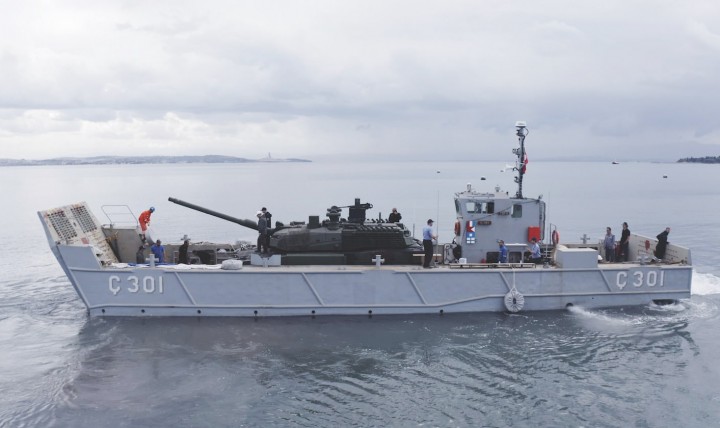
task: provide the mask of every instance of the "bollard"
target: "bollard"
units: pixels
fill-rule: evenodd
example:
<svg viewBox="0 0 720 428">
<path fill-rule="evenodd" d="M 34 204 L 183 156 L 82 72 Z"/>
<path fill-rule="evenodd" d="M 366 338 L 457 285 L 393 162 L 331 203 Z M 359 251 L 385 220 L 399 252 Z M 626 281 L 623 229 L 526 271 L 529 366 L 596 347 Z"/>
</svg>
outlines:
<svg viewBox="0 0 720 428">
<path fill-rule="evenodd" d="M 378 269 L 385 260 L 381 258 L 383 257 L 380 255 L 376 255 L 374 259 L 371 260 L 371 261 L 375 262 L 376 269 L 377 267 Z"/>
</svg>

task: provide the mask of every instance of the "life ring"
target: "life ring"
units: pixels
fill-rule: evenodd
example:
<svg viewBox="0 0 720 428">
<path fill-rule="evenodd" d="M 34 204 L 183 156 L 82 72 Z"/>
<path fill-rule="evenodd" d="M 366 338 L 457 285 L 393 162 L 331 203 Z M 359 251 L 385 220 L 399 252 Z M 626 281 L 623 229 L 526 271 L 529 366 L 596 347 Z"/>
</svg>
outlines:
<svg viewBox="0 0 720 428">
<path fill-rule="evenodd" d="M 454 224 L 454 228 L 455 236 L 460 236 L 461 226 L 461 224 L 459 220 L 456 220 Z"/>
<path fill-rule="evenodd" d="M 552 233 L 552 242 L 556 247 L 560 241 L 559 234 L 557 230 L 554 230 Z"/>
<path fill-rule="evenodd" d="M 524 296 L 514 288 L 505 295 L 504 302 L 506 308 L 509 312 L 516 313 L 523 309 L 524 305 Z"/>
</svg>

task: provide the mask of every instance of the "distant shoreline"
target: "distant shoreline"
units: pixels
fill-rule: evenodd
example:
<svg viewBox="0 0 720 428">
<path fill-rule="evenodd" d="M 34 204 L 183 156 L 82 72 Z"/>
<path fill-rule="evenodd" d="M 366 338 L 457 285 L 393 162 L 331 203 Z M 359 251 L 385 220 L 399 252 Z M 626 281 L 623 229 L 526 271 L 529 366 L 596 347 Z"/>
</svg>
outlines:
<svg viewBox="0 0 720 428">
<path fill-rule="evenodd" d="M 681 163 L 696 163 L 711 164 L 715 164 L 720 163 L 720 156 L 707 156 L 703 157 L 692 157 L 680 159 L 676 162 Z"/>
<path fill-rule="evenodd" d="M 274 163 L 297 162 L 313 162 L 310 160 L 294 158 L 282 159 L 271 158 L 255 159 L 250 159 L 230 156 L 212 155 L 205 155 L 203 156 L 112 156 L 78 157 L 55 158 L 39 160 L 15 159 L 0 159 L 0 167 L 5 166 L 44 166 L 67 165 L 108 165 L 159 164 L 220 163 L 230 164 L 237 163 Z"/>
</svg>

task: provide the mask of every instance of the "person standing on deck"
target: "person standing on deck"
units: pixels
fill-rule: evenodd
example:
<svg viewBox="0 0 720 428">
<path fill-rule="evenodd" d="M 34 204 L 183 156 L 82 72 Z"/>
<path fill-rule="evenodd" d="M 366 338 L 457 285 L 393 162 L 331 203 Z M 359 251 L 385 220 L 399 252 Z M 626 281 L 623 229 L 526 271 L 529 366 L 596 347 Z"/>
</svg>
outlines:
<svg viewBox="0 0 720 428">
<path fill-rule="evenodd" d="M 271 217 L 272 219 L 272 215 L 269 211 L 268 212 L 266 207 L 262 207 L 261 210 L 262 213 L 266 220 L 266 226 L 269 228 L 273 227 L 272 226 Z"/>
<path fill-rule="evenodd" d="M 541 250 L 536 238 L 533 237 L 531 240 L 532 243 L 529 249 L 531 253 L 530 259 L 532 263 L 537 264 L 541 264 L 542 262 Z"/>
<path fill-rule="evenodd" d="M 615 236 L 613 235 L 610 227 L 606 227 L 606 233 L 603 244 L 605 251 L 605 256 L 606 262 L 615 262 Z"/>
<path fill-rule="evenodd" d="M 186 238 L 183 243 L 179 248 L 179 264 L 189 264 L 188 255 L 189 243 L 190 239 L 186 236 L 183 238 Z"/>
<path fill-rule="evenodd" d="M 161 244 L 161 240 L 157 240 L 155 244 L 151 247 L 151 251 L 157 261 L 157 263 L 164 263 L 164 253 L 165 249 L 164 248 Z"/>
<path fill-rule="evenodd" d="M 257 211 L 258 225 L 258 232 L 257 247 L 256 249 L 258 253 L 268 253 L 268 247 L 267 243 L 268 239 L 267 230 L 267 219 L 262 211 Z"/>
<path fill-rule="evenodd" d="M 138 219 L 142 232 L 141 236 L 141 240 L 145 243 L 147 239 L 146 233 L 148 234 L 147 230 L 150 224 L 151 216 L 155 209 L 154 207 L 151 207 L 147 210 L 143 211 L 140 215 Z"/>
<path fill-rule="evenodd" d="M 625 262 L 629 260 L 629 240 L 631 233 L 628 226 L 627 222 L 623 222 L 622 227 L 621 242 L 620 240 L 621 261 Z"/>
<path fill-rule="evenodd" d="M 661 261 L 664 259 L 667 247 L 668 241 L 668 236 L 670 232 L 670 227 L 667 227 L 665 230 L 656 236 L 658 240 L 654 254 L 657 261 Z"/>
<path fill-rule="evenodd" d="M 138 264 L 142 264 L 146 263 L 144 252 L 145 247 L 141 245 L 136 253 L 136 263 Z"/>
<path fill-rule="evenodd" d="M 423 229 L 423 239 L 424 255 L 424 259 L 423 268 L 430 268 L 430 264 L 432 260 L 433 256 L 433 239 L 437 239 L 437 235 L 433 234 L 432 230 L 433 224 L 433 220 L 428 218 L 427 225 Z"/>
<path fill-rule="evenodd" d="M 272 215 L 269 211 L 268 212 L 266 207 L 262 207 L 261 210 L 266 221 L 266 228 L 267 228 L 265 236 L 265 241 L 264 246 L 265 244 L 266 254 L 269 250 L 270 238 L 270 230 L 272 227 Z"/>
<path fill-rule="evenodd" d="M 499 247 L 498 263 L 507 263 L 508 261 L 508 250 L 503 239 L 498 241 Z"/>
</svg>

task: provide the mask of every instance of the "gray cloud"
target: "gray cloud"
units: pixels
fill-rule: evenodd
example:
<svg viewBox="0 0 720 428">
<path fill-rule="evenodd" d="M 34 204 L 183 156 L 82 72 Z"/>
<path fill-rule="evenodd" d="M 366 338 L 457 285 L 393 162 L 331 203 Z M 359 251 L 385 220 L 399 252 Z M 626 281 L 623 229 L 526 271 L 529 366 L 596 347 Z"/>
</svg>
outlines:
<svg viewBox="0 0 720 428">
<path fill-rule="evenodd" d="M 716 121 L 720 41 L 719 10 L 699 0 L 675 4 L 646 1 L 579 3 L 567 0 L 503 2 L 318 1 L 310 5 L 289 1 L 124 2 L 110 3 L 80 0 L 60 3 L 15 2 L 0 17 L 0 153 L 0 157 L 44 158 L 58 155 L 159 154 L 170 149 L 177 154 L 225 154 L 259 158 L 271 150 L 276 157 L 372 156 L 393 155 L 397 158 L 506 159 L 513 140 L 514 120 L 527 120 L 531 128 L 534 159 L 567 157 L 669 159 L 691 155 L 717 155 L 720 141 Z"/>
</svg>

